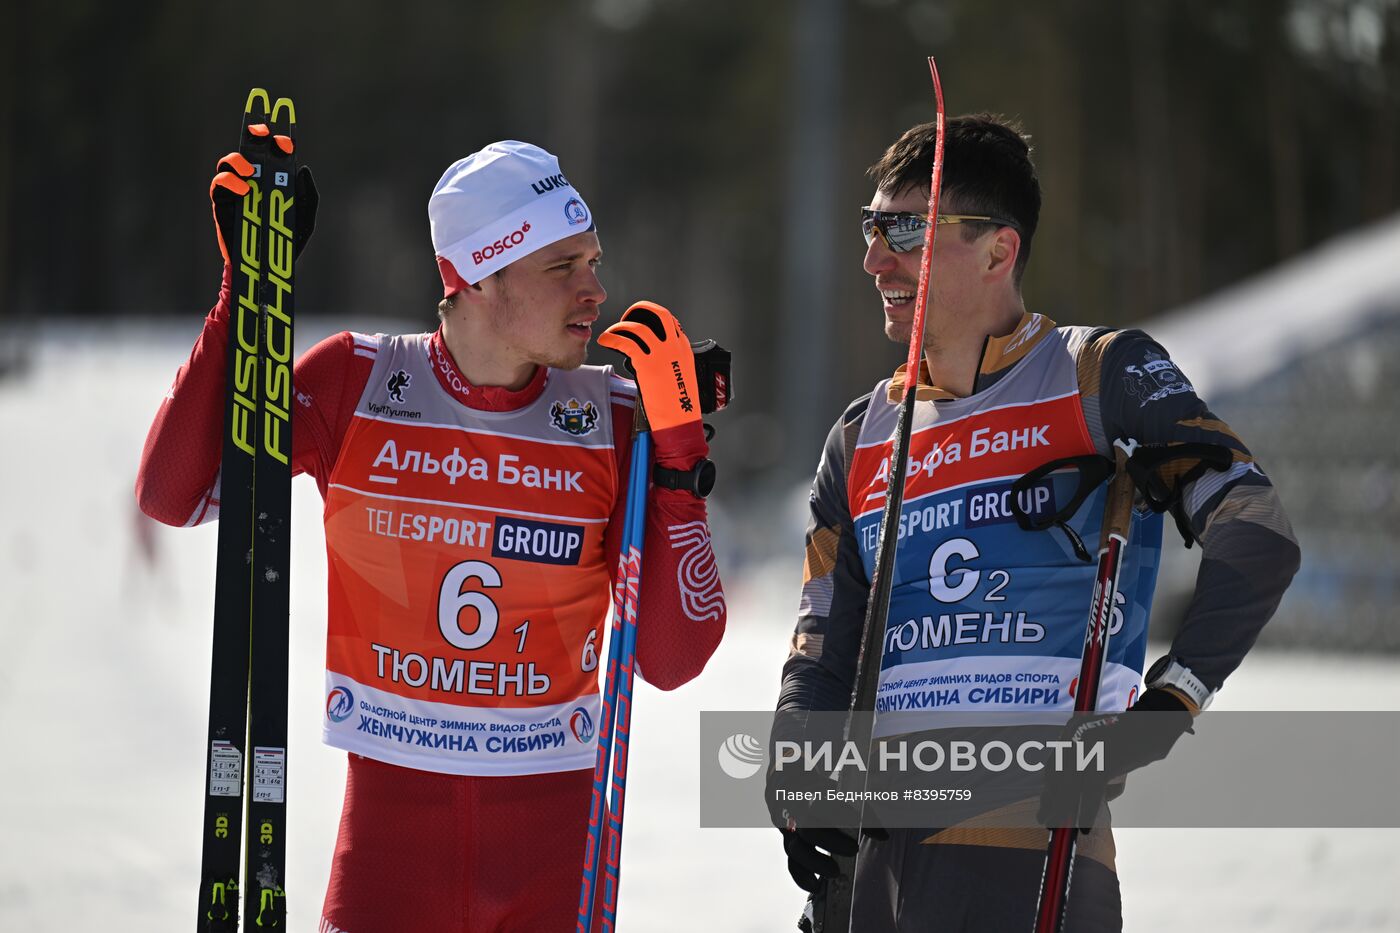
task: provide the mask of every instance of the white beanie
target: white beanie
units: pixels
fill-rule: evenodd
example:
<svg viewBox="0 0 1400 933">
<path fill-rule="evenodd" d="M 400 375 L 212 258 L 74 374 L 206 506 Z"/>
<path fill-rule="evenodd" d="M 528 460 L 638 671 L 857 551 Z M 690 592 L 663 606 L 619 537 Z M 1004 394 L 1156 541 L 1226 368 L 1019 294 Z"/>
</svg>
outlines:
<svg viewBox="0 0 1400 933">
<path fill-rule="evenodd" d="M 450 165 L 437 184 L 428 202 L 431 236 L 447 296 L 481 280 L 518 259 L 559 240 L 594 228 L 590 210 L 562 173 L 556 157 L 535 145 L 507 139 L 490 145 Z"/>
</svg>

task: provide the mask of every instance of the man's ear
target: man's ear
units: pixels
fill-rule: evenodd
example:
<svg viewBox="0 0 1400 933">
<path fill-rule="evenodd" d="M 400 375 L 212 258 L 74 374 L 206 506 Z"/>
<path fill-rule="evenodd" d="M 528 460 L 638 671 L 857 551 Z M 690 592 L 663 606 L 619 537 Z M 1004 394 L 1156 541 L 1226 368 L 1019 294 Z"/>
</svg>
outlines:
<svg viewBox="0 0 1400 933">
<path fill-rule="evenodd" d="M 1021 240 L 1019 233 L 1013 227 L 1003 226 L 997 229 L 990 241 L 987 249 L 985 270 L 987 278 L 992 279 L 1010 275 L 1014 272 L 1015 264 L 1020 252 Z"/>
<path fill-rule="evenodd" d="M 496 275 L 488 276 L 480 282 L 468 285 L 457 293 L 455 297 L 458 304 L 468 308 L 480 306 L 489 301 L 493 295 L 497 286 Z"/>
</svg>

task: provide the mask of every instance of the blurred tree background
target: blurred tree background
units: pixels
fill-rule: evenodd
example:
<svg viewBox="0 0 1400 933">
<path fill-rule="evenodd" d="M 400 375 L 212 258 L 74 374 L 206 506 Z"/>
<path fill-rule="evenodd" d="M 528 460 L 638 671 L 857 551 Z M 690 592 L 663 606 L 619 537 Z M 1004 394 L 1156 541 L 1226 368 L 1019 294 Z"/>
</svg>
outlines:
<svg viewBox="0 0 1400 933">
<path fill-rule="evenodd" d="M 600 219 L 610 320 L 640 297 L 678 310 L 693 336 L 712 335 L 736 351 L 737 403 L 717 444 L 730 481 L 760 475 L 788 480 L 812 472 L 826 426 L 903 355 L 883 339 L 879 303 L 864 272 L 855 210 L 871 196 L 863 171 L 905 127 L 933 116 L 924 55 L 938 56 L 950 115 L 984 109 L 1018 117 L 1034 140 L 1046 203 L 1025 286 L 1027 305 L 1065 323 L 1135 323 L 1273 265 L 1337 233 L 1400 210 L 1400 0 L 769 0 L 596 0 L 299 4 L 248 0 L 233 7 L 198 3 L 17 0 L 0 41 L 0 325 L 11 334 L 52 315 L 171 315 L 189 321 L 191 336 L 216 292 L 219 270 L 205 191 L 216 158 L 233 147 L 246 90 L 256 84 L 297 100 L 300 157 L 315 169 L 323 199 L 316 238 L 299 270 L 299 310 L 346 319 L 400 317 L 404 331 L 433 327 L 439 287 L 426 225 L 426 196 L 452 160 L 500 137 L 531 140 L 555 152 Z"/>
</svg>

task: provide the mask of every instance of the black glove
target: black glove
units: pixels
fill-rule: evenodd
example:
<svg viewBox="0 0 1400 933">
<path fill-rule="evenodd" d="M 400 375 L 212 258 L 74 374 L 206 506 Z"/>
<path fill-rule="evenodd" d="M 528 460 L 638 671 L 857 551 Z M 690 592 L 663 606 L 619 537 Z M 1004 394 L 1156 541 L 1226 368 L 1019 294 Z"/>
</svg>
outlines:
<svg viewBox="0 0 1400 933">
<path fill-rule="evenodd" d="M 858 844 L 854 836 L 844 830 L 829 828 L 795 829 L 789 830 L 781 829 L 789 874 L 800 888 L 810 893 L 816 893 L 825 881 L 841 874 L 840 866 L 832 856 L 854 857 L 858 850 Z"/>
<path fill-rule="evenodd" d="M 853 805 L 824 799 L 827 791 L 839 787 L 826 773 L 792 767 L 780 773 L 770 764 L 765 783 L 765 798 L 770 818 L 782 835 L 789 873 L 798 887 L 815 894 L 825 881 L 840 874 L 841 867 L 833 856 L 854 857 L 858 850 L 857 834 L 853 828 L 860 818 Z M 781 738 L 812 741 L 821 739 L 809 724 L 806 710 L 779 710 L 775 716 L 772 738 L 774 742 Z M 888 839 L 888 832 L 873 822 L 873 815 L 867 810 L 859 834 L 878 840 Z M 779 799 L 778 789 L 821 795 L 818 801 Z M 770 755 L 770 761 L 777 761 L 777 755 Z M 825 736 L 829 741 L 839 736 Z"/>
<path fill-rule="evenodd" d="M 215 175 L 210 184 L 210 197 L 220 251 L 226 263 L 232 263 L 228 246 L 233 246 L 235 258 L 239 253 L 239 218 L 242 208 L 242 200 L 251 189 L 246 179 L 253 176 L 253 166 L 240 152 L 231 152 L 218 161 Z M 319 194 L 309 167 L 302 166 L 297 169 L 294 181 L 294 193 L 296 213 L 293 235 L 294 259 L 299 256 L 313 234 L 319 201 Z"/>
<path fill-rule="evenodd" d="M 298 258 L 314 233 L 316 217 L 319 201 L 319 194 L 309 167 L 304 165 L 298 167 L 294 182 L 294 191 L 296 215 L 293 234 L 294 260 Z"/>
<path fill-rule="evenodd" d="M 1037 820 L 1048 827 L 1075 826 L 1082 832 L 1088 833 L 1106 796 L 1108 783 L 1132 771 L 1165 757 L 1180 737 L 1191 730 L 1192 716 L 1184 702 L 1171 691 L 1149 688 L 1127 712 L 1077 714 L 1058 736 L 1062 740 L 1091 744 L 1103 742 L 1103 770 L 1076 771 L 1077 752 L 1071 751 L 1064 754 L 1064 771 L 1047 766 L 1045 783 L 1037 813 Z"/>
</svg>

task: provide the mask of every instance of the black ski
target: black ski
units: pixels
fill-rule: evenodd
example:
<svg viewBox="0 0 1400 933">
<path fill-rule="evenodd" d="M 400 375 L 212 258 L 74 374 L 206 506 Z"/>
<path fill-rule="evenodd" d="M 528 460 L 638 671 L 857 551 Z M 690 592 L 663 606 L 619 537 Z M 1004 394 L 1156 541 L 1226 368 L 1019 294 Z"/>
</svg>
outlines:
<svg viewBox="0 0 1400 933">
<path fill-rule="evenodd" d="M 287 761 L 291 496 L 291 419 L 293 348 L 293 289 L 295 206 L 294 106 L 289 98 L 279 98 L 273 106 L 270 123 L 271 143 L 263 167 L 265 261 L 262 284 L 262 353 L 252 562 L 251 663 L 249 682 L 249 788 L 245 884 L 250 892 L 244 926 L 248 930 L 285 929 L 286 781 Z"/>
<path fill-rule="evenodd" d="M 253 177 L 250 190 L 232 216 L 219 218 L 222 230 L 237 231 L 237 240 L 226 244 L 233 277 L 227 348 L 224 435 L 219 484 L 220 514 L 218 533 L 202 855 L 198 931 L 237 931 L 248 688 L 255 458 L 258 440 L 261 269 L 263 254 L 261 178 Z M 265 123 L 271 114 L 267 92 L 256 89 L 247 97 L 238 151 L 256 167 L 266 158 L 267 141 L 250 128 Z"/>
<path fill-rule="evenodd" d="M 244 882 L 254 894 L 248 927 L 284 927 L 286 720 L 290 497 L 290 438 L 293 196 L 295 168 L 291 152 L 292 102 L 281 98 L 274 108 L 266 91 L 257 87 L 247 96 L 238 152 L 254 166 L 248 193 L 238 200 L 215 201 L 221 227 L 226 233 L 228 257 L 233 269 L 224 413 L 225 427 L 222 455 L 202 859 L 197 930 L 209 933 L 238 933 L 244 788 L 250 779 L 248 869 Z"/>
<path fill-rule="evenodd" d="M 944 105 L 940 79 L 934 58 L 928 58 L 936 102 L 937 140 L 931 175 L 928 214 L 915 309 L 906 364 L 906 381 L 893 436 L 886 491 L 877 538 L 877 550 L 860 643 L 845 739 L 861 751 L 866 761 L 871 760 L 876 702 L 883 659 L 883 649 L 896 566 L 899 520 L 902 515 L 915 403 L 923 354 L 923 342 L 943 166 L 944 132 Z M 840 872 L 827 880 L 813 902 L 813 933 L 845 933 L 858 927 L 852 914 L 853 888 L 857 858 L 832 854 Z M 868 773 L 845 767 L 840 771 L 842 792 L 865 792 Z M 861 803 L 862 820 L 866 811 Z"/>
</svg>

